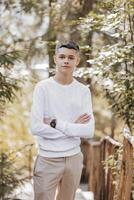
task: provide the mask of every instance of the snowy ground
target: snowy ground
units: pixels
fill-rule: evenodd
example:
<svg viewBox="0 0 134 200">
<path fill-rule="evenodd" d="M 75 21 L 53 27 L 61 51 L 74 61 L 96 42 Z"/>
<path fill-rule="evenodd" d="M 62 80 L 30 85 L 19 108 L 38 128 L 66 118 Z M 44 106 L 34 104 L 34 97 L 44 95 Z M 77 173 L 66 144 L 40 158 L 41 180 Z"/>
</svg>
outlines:
<svg viewBox="0 0 134 200">
<path fill-rule="evenodd" d="M 22 200 L 32 200 L 34 199 L 33 192 L 32 183 L 26 183 L 25 185 L 20 188 L 16 191 L 16 197 Z M 93 195 L 93 193 L 88 191 L 87 190 L 87 185 L 83 184 L 83 185 L 81 184 L 76 193 L 76 195 L 75 200 L 94 200 Z"/>
</svg>

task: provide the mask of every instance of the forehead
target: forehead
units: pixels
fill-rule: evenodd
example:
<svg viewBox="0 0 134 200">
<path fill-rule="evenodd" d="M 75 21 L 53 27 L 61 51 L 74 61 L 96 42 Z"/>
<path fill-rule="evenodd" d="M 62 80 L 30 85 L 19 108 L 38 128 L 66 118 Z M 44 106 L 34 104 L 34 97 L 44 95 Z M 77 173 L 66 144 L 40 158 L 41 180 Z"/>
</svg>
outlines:
<svg viewBox="0 0 134 200">
<path fill-rule="evenodd" d="M 74 49 L 70 49 L 63 47 L 62 47 L 58 49 L 56 53 L 58 55 L 63 54 L 67 56 L 71 55 L 74 56 L 78 55 L 77 51 Z"/>
</svg>

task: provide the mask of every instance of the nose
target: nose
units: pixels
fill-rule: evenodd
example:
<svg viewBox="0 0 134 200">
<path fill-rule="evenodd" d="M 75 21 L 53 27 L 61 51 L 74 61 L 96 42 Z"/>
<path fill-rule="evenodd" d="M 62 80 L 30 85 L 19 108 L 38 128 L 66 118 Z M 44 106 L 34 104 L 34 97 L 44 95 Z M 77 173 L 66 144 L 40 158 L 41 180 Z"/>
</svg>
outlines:
<svg viewBox="0 0 134 200">
<path fill-rule="evenodd" d="M 65 65 L 66 64 L 70 63 L 68 62 L 68 58 L 65 58 L 64 61 Z"/>
</svg>

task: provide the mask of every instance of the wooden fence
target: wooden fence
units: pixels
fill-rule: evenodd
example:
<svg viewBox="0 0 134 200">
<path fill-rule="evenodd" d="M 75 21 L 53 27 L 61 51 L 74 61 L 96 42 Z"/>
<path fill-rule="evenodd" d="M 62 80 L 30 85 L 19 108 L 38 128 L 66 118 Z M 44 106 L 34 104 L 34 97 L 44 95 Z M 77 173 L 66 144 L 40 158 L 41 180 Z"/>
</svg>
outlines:
<svg viewBox="0 0 134 200">
<path fill-rule="evenodd" d="M 130 136 L 128 133 L 124 133 L 124 140 L 123 144 L 120 143 L 114 140 L 108 136 L 104 138 L 99 141 L 87 141 L 89 142 L 84 141 L 82 144 L 82 149 L 85 156 L 85 171 L 87 177 L 88 175 L 88 190 L 92 191 L 94 192 L 95 200 L 130 200 L 131 198 L 132 181 L 133 169 L 133 138 L 134 136 Z M 113 162 L 118 162 L 118 163 L 117 167 L 121 166 L 119 167 L 121 168 L 117 169 L 115 164 L 114 168 L 109 168 L 108 164 L 105 161 L 113 155 L 117 155 L 114 158 Z M 120 154 L 114 153 L 121 148 L 122 146 L 122 153 Z M 114 170 L 118 171 L 119 169 L 119 173 L 114 173 Z M 105 169 L 104 166 L 104 161 L 105 163 Z M 117 156 L 120 155 L 120 157 Z"/>
<path fill-rule="evenodd" d="M 84 156 L 84 165 L 83 174 L 85 178 L 88 183 L 88 190 L 93 192 L 94 194 L 94 200 L 132 200 L 131 193 L 132 187 L 133 167 L 133 160 L 134 156 L 133 152 L 134 148 L 134 136 L 129 135 L 129 132 L 125 131 L 124 133 L 124 137 L 123 144 L 120 143 L 114 140 L 108 136 L 105 137 L 99 141 L 95 141 L 91 140 L 90 141 L 84 140 L 82 141 L 81 148 L 83 152 Z M 32 161 L 32 149 L 33 143 L 31 147 L 29 150 L 29 154 L 28 158 L 29 162 L 29 179 L 33 178 L 32 177 L 32 164 L 31 159 Z M 114 168 L 110 168 L 108 164 L 107 159 L 111 157 L 109 156 L 114 156 L 114 161 L 118 162 L 116 167 L 114 164 Z M 116 152 L 121 149 L 122 151 L 120 154 Z M 120 169 L 115 169 L 118 167 Z M 116 173 L 113 172 L 116 171 Z"/>
</svg>

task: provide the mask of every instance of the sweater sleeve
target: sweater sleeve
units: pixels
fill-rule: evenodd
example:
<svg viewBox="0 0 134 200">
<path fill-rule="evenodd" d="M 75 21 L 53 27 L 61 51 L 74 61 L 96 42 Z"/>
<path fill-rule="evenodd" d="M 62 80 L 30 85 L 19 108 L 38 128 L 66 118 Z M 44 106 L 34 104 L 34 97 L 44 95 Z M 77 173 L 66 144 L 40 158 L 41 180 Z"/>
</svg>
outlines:
<svg viewBox="0 0 134 200">
<path fill-rule="evenodd" d="M 93 113 L 92 108 L 91 94 L 89 89 L 86 86 L 83 96 L 83 101 L 82 110 L 82 114 L 86 113 L 90 115 L 91 117 L 91 118 L 88 123 L 84 124 L 74 123 L 70 123 L 65 121 L 59 120 L 57 120 L 57 123 L 56 128 L 61 131 L 66 135 L 70 136 L 86 138 L 92 138 L 94 134 L 94 132 L 95 122 Z"/>
<path fill-rule="evenodd" d="M 33 102 L 31 110 L 31 124 L 30 129 L 32 134 L 35 135 L 49 139 L 55 139 L 63 137 L 65 137 L 65 135 L 59 130 L 53 128 L 43 122 L 43 119 L 45 115 L 45 110 L 44 112 L 45 104 L 45 91 L 41 86 L 40 84 L 37 84 L 34 91 L 33 96 Z"/>
</svg>

